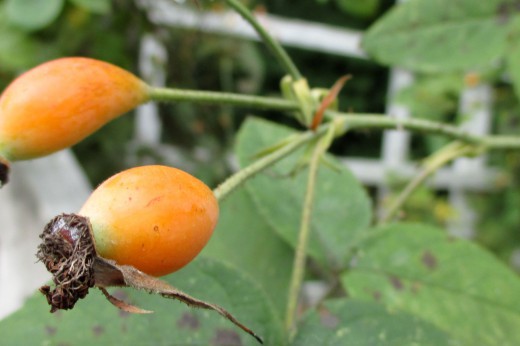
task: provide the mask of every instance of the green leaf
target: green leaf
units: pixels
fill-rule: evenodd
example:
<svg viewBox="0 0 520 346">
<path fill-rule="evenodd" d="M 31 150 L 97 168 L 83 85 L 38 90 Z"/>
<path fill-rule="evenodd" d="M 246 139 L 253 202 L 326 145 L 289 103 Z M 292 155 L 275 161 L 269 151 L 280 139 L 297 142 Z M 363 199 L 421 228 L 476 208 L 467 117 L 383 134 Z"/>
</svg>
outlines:
<svg viewBox="0 0 520 346">
<path fill-rule="evenodd" d="M 130 289 L 117 289 L 112 292 L 125 300 L 142 308 L 156 311 L 149 315 L 131 315 L 122 312 L 106 301 L 99 291 L 94 289 L 85 299 L 78 302 L 73 310 L 50 314 L 47 303 L 41 294 L 37 294 L 29 299 L 22 309 L 0 322 L 0 335 L 2 335 L 2 345 L 95 345 L 222 345 L 226 344 L 257 345 L 256 340 L 213 311 L 190 308 L 178 302 Z M 224 307 L 240 321 L 265 338 L 266 345 L 282 345 L 280 326 L 265 295 L 249 278 L 221 263 L 209 259 L 199 258 L 186 268 L 165 278 L 171 284 L 193 296 Z"/>
<path fill-rule="evenodd" d="M 109 0 L 70 0 L 72 3 L 89 11 L 95 13 L 102 14 L 106 14 L 110 12 L 111 8 L 111 1 Z"/>
<path fill-rule="evenodd" d="M 224 259 L 244 272 L 248 272 L 264 290 L 274 304 L 280 318 L 284 315 L 287 302 L 287 296 L 290 277 L 292 271 L 293 251 L 273 230 L 259 214 L 257 209 L 251 198 L 245 189 L 239 189 L 232 194 L 220 205 L 221 209 L 218 225 L 211 240 L 203 251 L 202 255 L 220 259 Z"/>
<path fill-rule="evenodd" d="M 363 39 L 363 47 L 373 58 L 382 63 L 390 65 L 398 65 L 414 70 L 430 72 L 486 67 L 503 56 L 507 42 L 508 12 L 505 0 L 488 0 L 484 1 L 466 0 L 411 0 L 397 5 L 371 27 Z"/>
<path fill-rule="evenodd" d="M 350 244 L 367 228 L 371 219 L 371 208 L 369 199 L 363 187 L 346 167 L 342 166 L 339 172 L 323 167 L 319 168 L 313 209 L 309 247 L 309 253 L 321 263 L 337 269 L 347 267 L 349 256 L 348 252 Z M 297 238 L 301 216 L 307 178 L 308 169 L 304 169 L 294 176 L 290 175 L 303 152 L 303 149 L 284 159 L 263 173 L 250 180 L 246 187 L 253 199 L 260 213 L 279 235 L 293 246 L 297 243 Z M 249 118 L 242 127 L 237 138 L 236 152 L 241 166 L 244 167 L 253 161 L 256 153 L 288 136 L 294 135 L 295 131 L 273 123 L 255 118 Z"/>
<path fill-rule="evenodd" d="M 516 96 L 520 99 L 520 16 L 516 16 L 511 24 L 510 45 L 508 50 L 506 56 L 507 65 L 509 74 L 514 87 Z"/>
<path fill-rule="evenodd" d="M 352 270 L 342 276 L 342 281 L 350 297 L 381 302 L 391 309 L 399 309 L 408 312 L 434 324 L 468 345 L 520 345 L 520 303 L 518 296 L 520 289 L 520 280 L 517 275 L 491 255 L 472 243 L 451 238 L 441 231 L 429 226 L 417 224 L 395 224 L 376 229 L 372 237 L 362 245 L 356 264 Z"/>
<path fill-rule="evenodd" d="M 33 66 L 41 62 L 41 53 L 44 48 L 40 43 L 32 39 L 23 33 L 6 27 L 0 23 L 0 65 L 2 70 L 7 71 L 18 72 Z"/>
<path fill-rule="evenodd" d="M 349 299 L 338 299 L 336 300 L 326 301 L 324 305 L 317 310 L 313 310 L 305 316 L 298 326 L 298 332 L 292 344 L 294 346 L 310 346 L 321 345 L 325 346 L 350 345 L 392 346 L 415 345 L 430 346 L 443 345 L 458 345 L 449 336 L 431 324 L 406 313 L 388 309 L 376 303 Z"/>
<path fill-rule="evenodd" d="M 359 17 L 364 18 L 369 18 L 375 15 L 380 5 L 380 0 L 335 0 L 339 8 L 346 13 Z"/>
<path fill-rule="evenodd" d="M 7 0 L 6 5 L 7 15 L 10 22 L 15 25 L 26 30 L 31 31 L 42 29 L 54 21 L 60 13 L 64 4 L 64 0 Z"/>
</svg>

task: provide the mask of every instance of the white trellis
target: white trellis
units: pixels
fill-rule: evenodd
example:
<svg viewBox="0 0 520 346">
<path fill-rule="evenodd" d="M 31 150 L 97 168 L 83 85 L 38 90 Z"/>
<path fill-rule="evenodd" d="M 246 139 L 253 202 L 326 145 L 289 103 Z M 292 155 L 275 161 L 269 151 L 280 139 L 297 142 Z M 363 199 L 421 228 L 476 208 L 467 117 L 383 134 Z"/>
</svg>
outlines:
<svg viewBox="0 0 520 346">
<path fill-rule="evenodd" d="M 23 299 L 49 278 L 41 264 L 36 264 L 34 255 L 38 241 L 38 236 L 44 224 L 59 213 L 76 211 L 87 197 L 91 189 L 81 169 L 70 152 L 66 150 L 47 158 L 14 164 L 11 183 L 0 190 L 0 319 L 21 305 Z M 279 41 L 284 45 L 348 57 L 365 58 L 365 54 L 359 47 L 361 32 L 314 23 L 258 13 L 258 18 Z M 246 39 L 257 40 L 257 34 L 236 14 L 231 12 L 205 13 L 192 10 L 170 0 L 136 0 L 137 4 L 146 11 L 150 20 L 157 25 L 194 29 Z M 432 181 L 433 186 L 448 190 L 450 201 L 457 209 L 459 217 L 451 226 L 453 232 L 465 236 L 471 235 L 475 218 L 465 199 L 466 191 L 485 190 L 491 186 L 495 172 L 486 166 L 485 156 L 474 159 L 459 159 L 454 164 L 439 171 Z M 384 194 L 387 177 L 391 171 L 405 177 L 412 177 L 416 172 L 414 165 L 408 161 L 410 143 L 407 131 L 385 131 L 379 159 L 340 158 L 365 184 L 377 187 Z M 468 121 L 463 125 L 468 132 L 484 135 L 490 131 L 492 95 L 491 88 L 485 84 L 464 90 L 458 107 L 467 117 Z M 145 35 L 142 39 L 140 58 L 140 73 L 147 81 L 158 86 L 164 84 L 164 72 L 161 67 L 167 59 L 166 50 L 153 35 Z M 135 142 L 158 146 L 161 128 L 155 104 L 148 104 L 139 108 L 136 123 Z M 398 69 L 392 69 L 390 75 L 387 110 L 389 116 L 403 118 L 410 117 L 409 110 L 395 102 L 394 96 L 398 90 L 410 84 L 414 80 L 411 73 Z M 175 156 L 175 151 L 170 149 L 169 153 Z"/>
<path fill-rule="evenodd" d="M 362 32 L 321 24 L 260 13 L 256 16 L 272 35 L 284 45 L 330 54 L 334 54 L 352 58 L 366 58 L 366 54 L 360 48 Z M 203 12 L 194 10 L 170 0 L 136 0 L 137 4 L 146 11 L 150 20 L 155 24 L 175 28 L 193 29 L 236 37 L 241 39 L 260 40 L 251 26 L 233 11 L 211 12 Z M 491 187 L 496 173 L 493 169 L 486 167 L 485 156 L 474 159 L 459 159 L 454 164 L 439 171 L 432 180 L 432 185 L 437 188 L 449 190 L 450 201 L 456 209 L 459 216 L 451 226 L 452 232 L 467 236 L 472 234 L 474 218 L 471 211 L 465 203 L 464 192 L 485 190 Z M 380 159 L 364 159 L 344 157 L 340 158 L 364 184 L 377 186 L 383 196 L 389 173 L 394 173 L 404 177 L 412 177 L 416 172 L 415 165 L 408 160 L 410 145 L 410 135 L 407 131 L 389 130 L 384 132 Z M 462 125 L 468 132 L 478 134 L 487 134 L 490 130 L 492 91 L 488 85 L 480 85 L 463 91 L 459 106 L 460 112 L 466 115 L 467 122 Z M 413 83 L 413 73 L 397 68 L 390 70 L 390 78 L 387 96 L 387 115 L 398 118 L 410 118 L 409 110 L 395 101 L 395 96 L 399 90 Z"/>
</svg>

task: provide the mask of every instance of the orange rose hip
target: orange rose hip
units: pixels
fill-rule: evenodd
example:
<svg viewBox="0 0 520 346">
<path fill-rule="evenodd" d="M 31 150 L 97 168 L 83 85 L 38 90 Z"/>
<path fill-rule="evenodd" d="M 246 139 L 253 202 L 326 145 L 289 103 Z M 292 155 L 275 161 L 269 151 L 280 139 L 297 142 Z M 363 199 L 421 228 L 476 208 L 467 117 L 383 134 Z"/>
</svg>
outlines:
<svg viewBox="0 0 520 346">
<path fill-rule="evenodd" d="M 79 57 L 69 57 L 46 62 L 26 72 L 13 81 L 4 91 L 0 98 L 0 155 L 9 160 L 23 160 L 43 156 L 76 144 L 111 120 L 148 100 L 148 86 L 133 74 L 114 65 L 94 59 Z"/>
<path fill-rule="evenodd" d="M 178 169 L 164 166 L 141 166 L 124 171 L 108 179 L 94 191 L 78 214 L 87 217 L 91 223 L 97 252 L 100 256 L 114 260 L 119 264 L 131 265 L 148 274 L 156 276 L 166 275 L 181 268 L 190 262 L 203 248 L 210 238 L 218 220 L 219 209 L 218 203 L 211 190 L 202 182 L 189 174 Z"/>
</svg>

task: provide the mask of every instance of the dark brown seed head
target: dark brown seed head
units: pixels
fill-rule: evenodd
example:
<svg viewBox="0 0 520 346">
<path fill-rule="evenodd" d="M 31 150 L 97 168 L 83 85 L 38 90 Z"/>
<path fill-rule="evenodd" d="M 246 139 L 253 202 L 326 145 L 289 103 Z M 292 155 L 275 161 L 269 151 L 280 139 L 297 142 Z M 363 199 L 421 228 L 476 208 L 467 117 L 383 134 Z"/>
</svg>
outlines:
<svg viewBox="0 0 520 346">
<path fill-rule="evenodd" d="M 53 281 L 56 286 L 53 290 L 48 286 L 44 286 L 39 289 L 46 297 L 52 312 L 61 309 L 71 309 L 78 300 L 84 298 L 88 293 L 89 288 L 94 286 L 94 273 L 93 264 L 96 257 L 96 253 L 88 219 L 75 214 L 62 214 L 51 220 L 45 227 L 40 237 L 42 241 L 38 248 L 37 257 L 46 267 L 53 276 Z"/>
<path fill-rule="evenodd" d="M 10 166 L 9 162 L 0 156 L 0 187 L 8 183 L 9 179 L 9 176 Z"/>
</svg>

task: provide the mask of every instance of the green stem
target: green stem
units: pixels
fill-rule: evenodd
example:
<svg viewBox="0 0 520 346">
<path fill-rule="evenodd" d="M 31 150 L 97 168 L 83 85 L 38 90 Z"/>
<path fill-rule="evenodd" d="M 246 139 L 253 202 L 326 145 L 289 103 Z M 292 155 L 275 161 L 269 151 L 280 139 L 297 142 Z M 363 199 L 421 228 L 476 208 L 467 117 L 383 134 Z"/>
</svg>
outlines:
<svg viewBox="0 0 520 346">
<path fill-rule="evenodd" d="M 239 0 L 225 0 L 227 4 L 237 12 L 253 27 L 264 42 L 272 51 L 275 56 L 288 73 L 292 76 L 294 80 L 298 80 L 302 78 L 300 73 L 296 66 L 283 48 L 265 29 L 257 20 L 251 12 Z"/>
<path fill-rule="evenodd" d="M 410 181 L 408 185 L 403 190 L 389 208 L 385 215 L 380 219 L 379 224 L 382 224 L 390 221 L 394 219 L 396 215 L 416 189 L 424 183 L 424 181 L 439 169 L 458 157 L 475 154 L 475 148 L 471 146 L 465 145 L 458 142 L 450 144 L 446 147 L 438 152 L 433 154 L 426 162 L 422 171 Z"/>
<path fill-rule="evenodd" d="M 212 104 L 232 105 L 235 106 L 277 110 L 284 111 L 294 111 L 298 110 L 298 106 L 296 102 L 291 101 L 280 98 L 245 95 L 233 93 L 205 91 L 177 89 L 169 88 L 149 87 L 149 99 L 152 101 L 177 102 L 192 102 Z"/>
<path fill-rule="evenodd" d="M 492 135 L 484 136 L 472 134 L 464 130 L 457 127 L 437 122 L 419 119 L 399 119 L 379 114 L 365 114 L 359 113 L 355 114 L 351 114 L 332 111 L 326 111 L 327 118 L 342 117 L 347 124 L 348 130 L 363 129 L 381 129 L 408 130 L 422 133 L 443 135 L 443 136 L 466 143 L 481 146 L 488 150 L 493 149 L 520 149 L 520 136 L 506 136 Z"/>
<path fill-rule="evenodd" d="M 319 165 L 320 158 L 323 153 L 323 146 L 316 145 L 309 164 L 309 171 L 301 221 L 295 256 L 294 258 L 293 269 L 288 296 L 288 301 L 286 313 L 286 328 L 290 336 L 294 328 L 294 324 L 297 311 L 297 305 L 305 271 L 305 266 L 310 229 L 311 218 L 317 173 Z"/>
<path fill-rule="evenodd" d="M 329 119 L 336 117 L 343 118 L 349 130 L 362 129 L 386 129 L 405 130 L 442 135 L 455 140 L 482 146 L 488 149 L 520 149 L 520 136 L 500 136 L 494 135 L 482 136 L 473 134 L 454 126 L 437 122 L 413 118 L 399 119 L 381 114 L 352 114 L 333 111 L 328 110 L 325 115 Z M 245 95 L 234 93 L 206 91 L 190 90 L 167 88 L 149 87 L 149 98 L 153 101 L 176 102 L 191 102 L 229 105 L 243 107 L 278 110 L 279 111 L 299 111 L 297 102 L 276 97 L 268 97 Z"/>
<path fill-rule="evenodd" d="M 305 132 L 299 135 L 286 145 L 275 151 L 250 164 L 231 176 L 216 188 L 213 191 L 216 198 L 221 202 L 233 191 L 249 179 L 258 173 L 271 166 L 275 163 L 293 152 L 310 141 L 326 133 L 328 126 L 324 126 L 319 128 L 317 132 L 309 131 Z"/>
</svg>

